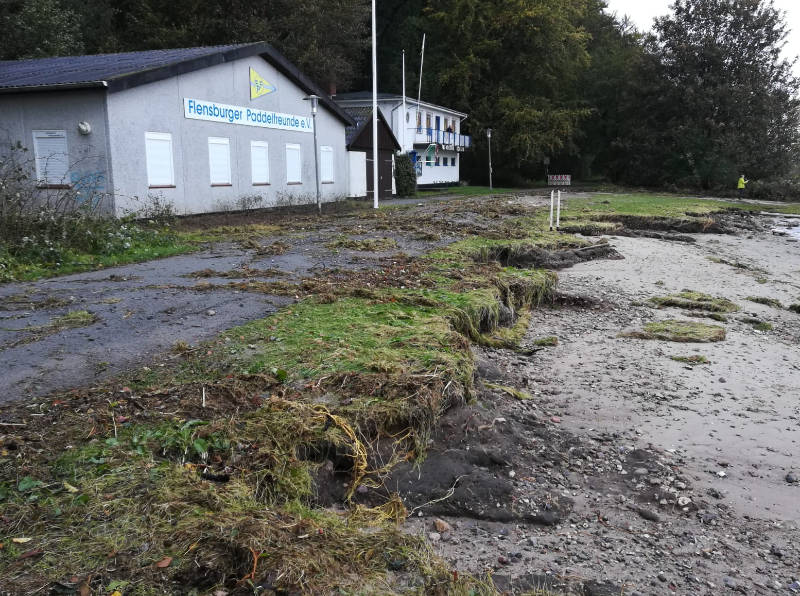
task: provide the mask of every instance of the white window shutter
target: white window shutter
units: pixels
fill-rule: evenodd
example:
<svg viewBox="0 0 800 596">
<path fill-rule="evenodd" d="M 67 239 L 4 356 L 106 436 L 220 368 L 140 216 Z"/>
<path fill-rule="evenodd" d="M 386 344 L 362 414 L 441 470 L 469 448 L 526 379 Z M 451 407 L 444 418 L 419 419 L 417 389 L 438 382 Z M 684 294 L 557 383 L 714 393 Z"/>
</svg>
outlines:
<svg viewBox="0 0 800 596">
<path fill-rule="evenodd" d="M 287 183 L 302 183 L 302 166 L 301 147 L 297 144 L 286 144 L 286 179 Z"/>
<path fill-rule="evenodd" d="M 231 185 L 230 145 L 228 138 L 210 137 L 208 138 L 210 182 L 213 185 Z"/>
<path fill-rule="evenodd" d="M 270 179 L 269 160 L 268 143 L 261 141 L 251 141 L 251 160 L 252 184 L 270 184 Z"/>
<path fill-rule="evenodd" d="M 146 163 L 148 186 L 153 187 L 170 187 L 175 185 L 172 152 L 172 138 L 171 133 L 145 132 L 145 143 Z"/>
<path fill-rule="evenodd" d="M 38 182 L 50 185 L 60 185 L 69 184 L 68 174 L 69 168 L 69 161 L 66 135 L 66 131 L 61 130 L 33 131 L 36 174 Z"/>
<path fill-rule="evenodd" d="M 320 146 L 320 174 L 322 182 L 334 182 L 334 169 L 333 148 L 329 146 Z"/>
</svg>

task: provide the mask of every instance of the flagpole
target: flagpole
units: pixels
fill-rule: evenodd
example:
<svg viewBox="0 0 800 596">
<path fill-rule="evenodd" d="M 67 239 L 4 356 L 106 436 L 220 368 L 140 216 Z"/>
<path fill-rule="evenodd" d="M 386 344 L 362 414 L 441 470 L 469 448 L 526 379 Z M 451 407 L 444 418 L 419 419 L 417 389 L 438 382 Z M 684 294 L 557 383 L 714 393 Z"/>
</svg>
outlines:
<svg viewBox="0 0 800 596">
<path fill-rule="evenodd" d="M 422 74 L 423 70 L 424 58 L 424 52 L 426 35 L 427 34 L 423 33 L 423 37 L 421 51 L 420 71 L 419 78 L 418 94 L 417 109 L 416 108 L 417 116 L 418 121 L 419 119 L 419 112 L 421 96 Z M 420 129 L 421 127 L 421 120 L 420 122 Z"/>
<path fill-rule="evenodd" d="M 407 127 L 406 118 L 407 114 L 406 101 L 406 91 L 405 68 L 405 49 L 402 52 L 402 106 L 403 110 L 400 119 L 400 124 L 402 132 L 401 138 L 402 146 L 402 152 L 406 153 L 406 131 Z"/>
<path fill-rule="evenodd" d="M 373 209 L 379 209 L 378 169 L 379 167 L 378 156 L 378 117 L 377 94 L 377 53 L 376 48 L 377 44 L 376 39 L 376 0 L 372 0 L 372 71 L 372 107 L 373 125 L 372 129 L 373 143 Z"/>
</svg>

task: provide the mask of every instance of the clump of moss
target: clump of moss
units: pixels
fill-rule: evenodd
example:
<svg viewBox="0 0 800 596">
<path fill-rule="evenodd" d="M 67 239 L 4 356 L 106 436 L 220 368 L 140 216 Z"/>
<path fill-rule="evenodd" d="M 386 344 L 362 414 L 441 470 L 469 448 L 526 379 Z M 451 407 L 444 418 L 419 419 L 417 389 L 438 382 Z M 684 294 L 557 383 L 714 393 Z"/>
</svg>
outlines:
<svg viewBox="0 0 800 596">
<path fill-rule="evenodd" d="M 783 308 L 782 304 L 779 300 L 772 298 L 760 296 L 748 296 L 746 299 L 753 302 L 768 306 L 779 309 Z"/>
<path fill-rule="evenodd" d="M 716 263 L 723 264 L 742 270 L 755 272 L 760 273 L 767 273 L 767 271 L 760 267 L 739 261 L 732 261 L 719 257 L 709 256 L 708 259 L 709 260 Z"/>
<path fill-rule="evenodd" d="M 545 337 L 539 338 L 533 341 L 533 345 L 541 347 L 552 347 L 558 345 L 558 338 L 555 336 L 547 336 Z"/>
<path fill-rule="evenodd" d="M 396 249 L 398 246 L 396 239 L 386 237 L 358 239 L 350 237 L 346 235 L 341 235 L 330 242 L 326 243 L 326 247 L 335 250 L 344 248 L 345 249 L 374 252 L 382 252 Z"/>
<path fill-rule="evenodd" d="M 711 312 L 734 312 L 739 310 L 738 306 L 730 300 L 724 298 L 716 297 L 703 293 L 690 290 L 684 290 L 679 293 L 663 297 L 653 297 L 649 301 L 660 308 L 667 307 L 676 307 L 691 310 L 697 310 Z"/>
<path fill-rule="evenodd" d="M 700 355 L 680 356 L 674 355 L 669 357 L 675 361 L 687 364 L 694 366 L 703 364 L 707 364 L 710 362 L 706 356 Z"/>
<path fill-rule="evenodd" d="M 178 340 L 173 343 L 172 351 L 177 354 L 184 354 L 190 352 L 192 348 L 186 341 L 182 340 Z"/>
<path fill-rule="evenodd" d="M 641 339 L 660 340 L 685 343 L 702 343 L 723 341 L 726 336 L 726 331 L 723 327 L 691 321 L 675 320 L 665 320 L 646 324 L 642 330 L 626 332 L 619 335 L 623 337 L 629 337 Z"/>
<path fill-rule="evenodd" d="M 773 330 L 773 326 L 769 323 L 755 317 L 741 317 L 739 320 L 752 326 L 756 330 L 765 332 Z"/>
<path fill-rule="evenodd" d="M 729 318 L 725 315 L 721 313 L 714 312 L 712 313 L 707 313 L 705 316 L 714 320 L 716 320 L 720 322 L 727 322 Z"/>
</svg>

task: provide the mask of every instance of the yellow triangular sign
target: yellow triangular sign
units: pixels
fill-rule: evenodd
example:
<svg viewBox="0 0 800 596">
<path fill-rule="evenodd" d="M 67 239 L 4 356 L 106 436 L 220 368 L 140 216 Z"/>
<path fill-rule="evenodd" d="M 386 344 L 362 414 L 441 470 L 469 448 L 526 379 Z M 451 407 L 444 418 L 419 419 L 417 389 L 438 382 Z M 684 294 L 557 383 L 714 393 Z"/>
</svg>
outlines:
<svg viewBox="0 0 800 596">
<path fill-rule="evenodd" d="M 250 96 L 251 100 L 267 94 L 275 92 L 277 89 L 260 75 L 251 67 L 250 70 Z"/>
</svg>

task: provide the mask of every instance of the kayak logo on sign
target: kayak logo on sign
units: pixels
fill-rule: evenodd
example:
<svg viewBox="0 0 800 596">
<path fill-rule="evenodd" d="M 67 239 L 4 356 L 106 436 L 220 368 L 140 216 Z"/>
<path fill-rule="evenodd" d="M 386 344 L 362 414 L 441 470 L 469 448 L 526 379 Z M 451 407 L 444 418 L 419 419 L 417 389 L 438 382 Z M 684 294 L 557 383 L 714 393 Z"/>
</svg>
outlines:
<svg viewBox="0 0 800 596">
<path fill-rule="evenodd" d="M 277 91 L 276 87 L 266 80 L 251 67 L 250 70 L 250 99 L 252 100 L 267 94 L 269 94 Z"/>
</svg>

